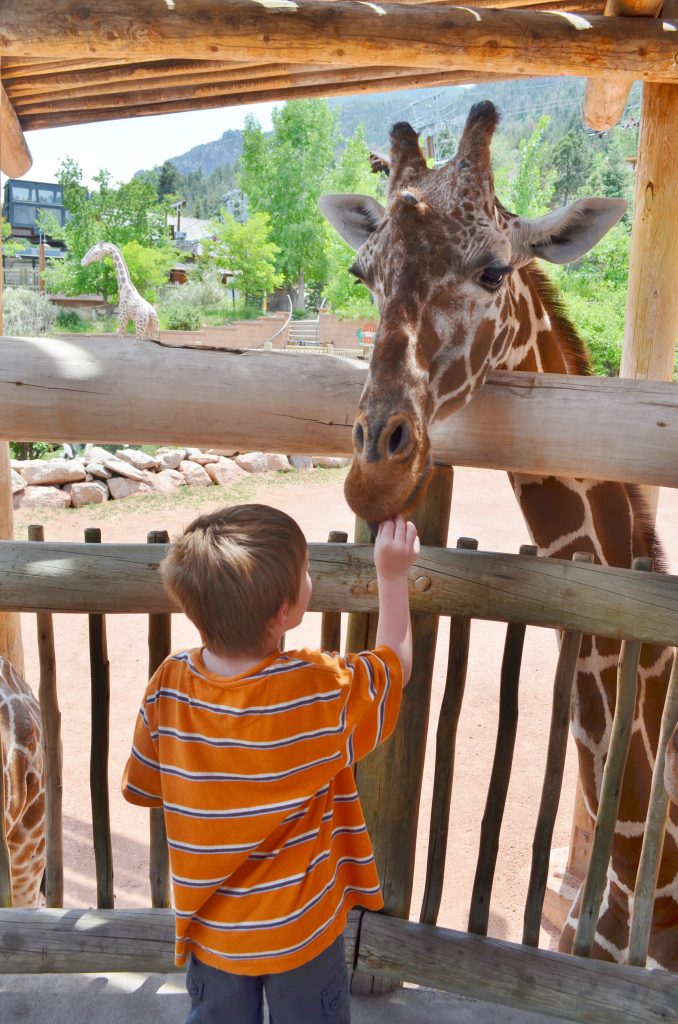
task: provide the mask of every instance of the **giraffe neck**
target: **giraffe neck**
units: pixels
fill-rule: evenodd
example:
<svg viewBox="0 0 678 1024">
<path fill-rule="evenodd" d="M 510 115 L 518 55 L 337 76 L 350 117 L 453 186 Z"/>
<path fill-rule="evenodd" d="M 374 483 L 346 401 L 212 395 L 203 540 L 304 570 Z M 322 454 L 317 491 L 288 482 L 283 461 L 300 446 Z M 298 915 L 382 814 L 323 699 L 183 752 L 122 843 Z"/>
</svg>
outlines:
<svg viewBox="0 0 678 1024">
<path fill-rule="evenodd" d="M 111 243 L 108 243 L 107 250 L 113 261 L 119 292 L 123 286 L 131 286 L 131 279 L 122 255 L 119 249 Z"/>
<path fill-rule="evenodd" d="M 576 551 L 589 551 L 598 563 L 629 568 L 636 557 L 649 555 L 658 571 L 666 569 L 663 553 L 638 487 L 614 482 L 508 474 L 530 534 L 541 555 L 570 560 Z M 621 961 L 624 956 L 635 880 L 641 849 L 661 714 L 672 662 L 672 650 L 645 644 L 641 656 L 636 707 L 605 896 L 596 939 L 599 955 Z M 583 637 L 572 701 L 572 729 L 578 752 L 579 772 L 586 805 L 592 818 L 596 818 L 615 705 L 620 642 L 599 637 Z M 563 310 L 554 288 L 540 271 L 529 267 L 518 276 L 512 304 L 520 326 L 504 368 L 531 372 L 590 373 L 590 366 L 584 346 Z M 668 929 L 654 928 L 650 944 L 650 964 L 678 968 L 678 811 L 674 804 L 663 853 L 655 917 L 671 925 Z M 574 932 L 571 924 L 564 931 L 560 946 L 566 950 Z"/>
</svg>

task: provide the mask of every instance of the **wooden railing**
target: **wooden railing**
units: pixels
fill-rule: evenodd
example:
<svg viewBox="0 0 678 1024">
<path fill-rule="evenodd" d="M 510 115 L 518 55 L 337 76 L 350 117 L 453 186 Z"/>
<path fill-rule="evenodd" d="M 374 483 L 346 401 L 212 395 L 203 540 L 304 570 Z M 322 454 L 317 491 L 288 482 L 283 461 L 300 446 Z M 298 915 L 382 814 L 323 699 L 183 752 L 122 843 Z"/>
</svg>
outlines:
<svg viewBox="0 0 678 1024">
<path fill-rule="evenodd" d="M 454 550 L 424 544 L 409 579 L 414 624 L 443 615 L 451 618 L 447 684 L 440 715 L 426 880 L 420 923 L 377 914 L 352 914 L 350 961 L 377 978 L 414 981 L 511 1006 L 584 1022 L 657 1022 L 671 1019 L 678 999 L 678 977 L 536 950 L 552 833 L 560 793 L 569 715 L 569 699 L 582 635 L 589 633 L 625 640 L 620 667 L 620 688 L 585 899 L 585 917 L 595 924 L 616 816 L 610 795 L 618 790 L 625 759 L 625 728 L 633 711 L 636 662 L 641 641 L 678 646 L 678 576 L 649 572 L 646 565 L 626 570 L 593 565 L 581 555 L 572 562 L 538 558 L 529 546 L 516 555 L 477 551 L 474 540 L 462 539 Z M 169 651 L 171 614 L 177 610 L 162 587 L 157 568 L 166 550 L 166 536 L 149 534 L 150 545 L 84 543 L 0 542 L 0 611 L 32 611 L 38 614 L 41 675 L 40 690 L 50 767 L 48 911 L 0 911 L 0 947 L 7 951 L 0 972 L 130 970 L 129 950 L 134 949 L 134 969 L 170 970 L 172 966 L 172 916 L 170 910 L 114 911 L 108 878 L 110 827 L 107 818 L 107 796 L 96 780 L 107 773 L 104 754 L 108 734 L 105 614 L 142 613 L 149 617 L 149 674 Z M 523 635 L 527 623 L 562 630 L 540 810 L 536 826 L 522 945 L 486 938 L 488 912 L 506 788 L 510 777 Z M 500 724 L 471 904 L 469 933 L 434 927 L 442 894 L 456 728 L 463 695 L 470 620 L 478 618 L 508 623 L 502 670 Z M 92 792 L 99 911 L 57 910 L 63 867 L 54 833 L 61 827 L 55 792 L 59 778 L 59 714 L 52 680 L 53 650 L 48 618 L 54 612 L 84 613 L 90 617 L 93 717 Z M 323 612 L 322 647 L 338 647 L 342 614 L 348 614 L 347 650 L 360 649 L 369 639 L 377 604 L 373 557 L 369 542 L 347 544 L 345 535 L 331 534 L 330 543 L 309 545 L 310 570 L 314 583 L 311 610 Z M 678 667 L 672 675 L 663 719 L 631 938 L 642 964 L 654 891 L 654 865 L 662 847 L 668 798 L 661 782 L 664 742 L 678 717 Z M 161 816 L 156 814 L 152 833 L 150 869 L 153 908 L 169 908 L 167 857 Z M 589 938 L 581 934 L 579 953 L 588 954 Z M 420 644 L 415 654 L 415 659 L 430 656 Z"/>
</svg>

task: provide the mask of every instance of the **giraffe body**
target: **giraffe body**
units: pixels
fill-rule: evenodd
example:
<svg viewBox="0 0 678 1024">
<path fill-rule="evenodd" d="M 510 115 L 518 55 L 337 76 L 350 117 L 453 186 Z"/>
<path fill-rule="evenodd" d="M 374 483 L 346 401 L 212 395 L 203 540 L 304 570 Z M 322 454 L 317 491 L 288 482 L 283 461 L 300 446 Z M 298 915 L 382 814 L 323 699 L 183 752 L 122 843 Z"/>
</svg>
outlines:
<svg viewBox="0 0 678 1024">
<path fill-rule="evenodd" d="M 378 521 L 412 506 L 426 485 L 432 465 L 428 424 L 451 416 L 475 396 L 491 368 L 584 375 L 590 371 L 583 344 L 563 312 L 554 289 L 535 262 L 535 256 L 561 264 L 581 257 L 620 219 L 627 206 L 622 200 L 581 200 L 531 222 L 510 213 L 495 198 L 489 146 L 499 116 L 491 103 L 480 103 L 471 110 L 455 157 L 441 168 L 427 168 L 414 130 L 403 122 L 392 127 L 389 195 L 386 209 L 368 196 L 325 196 L 319 201 L 323 212 L 356 251 L 352 272 L 369 287 L 381 311 L 373 355 L 354 426 L 354 457 L 344 490 L 350 507 L 367 521 Z M 590 551 L 600 563 L 627 568 L 637 556 L 650 556 L 658 570 L 664 568 L 661 550 L 637 488 L 616 483 L 509 474 L 532 539 L 542 555 L 568 559 L 577 551 Z M 635 715 L 608 878 L 592 955 L 621 962 L 626 956 L 632 899 L 672 653 L 669 649 L 646 645 L 642 650 Z M 615 705 L 619 642 L 584 637 L 572 701 L 572 723 L 586 805 L 595 818 Z M 647 965 L 678 970 L 678 806 L 673 803 L 662 856 Z M 561 937 L 561 950 L 571 949 L 578 900 Z"/>
<path fill-rule="evenodd" d="M 91 247 L 80 262 L 85 266 L 109 256 L 112 258 L 116 274 L 119 298 L 119 323 L 118 334 L 123 336 L 130 321 L 134 324 L 137 339 L 146 338 L 159 341 L 159 321 L 157 313 L 151 304 L 141 296 L 133 284 L 123 257 L 118 247 L 113 244 L 102 241 Z"/>
<path fill-rule="evenodd" d="M 0 657 L 0 738 L 2 742 L 5 803 L 5 830 L 10 858 L 12 881 L 12 905 L 16 907 L 29 907 L 37 905 L 45 866 L 45 781 L 39 704 L 27 683 L 6 659 Z"/>
</svg>

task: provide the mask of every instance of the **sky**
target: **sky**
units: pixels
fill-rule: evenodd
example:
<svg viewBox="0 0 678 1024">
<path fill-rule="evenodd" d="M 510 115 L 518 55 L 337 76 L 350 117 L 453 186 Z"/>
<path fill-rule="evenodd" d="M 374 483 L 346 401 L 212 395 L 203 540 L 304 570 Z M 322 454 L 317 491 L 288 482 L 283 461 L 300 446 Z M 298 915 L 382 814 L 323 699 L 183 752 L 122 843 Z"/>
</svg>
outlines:
<svg viewBox="0 0 678 1024">
<path fill-rule="evenodd" d="M 103 168 L 110 172 L 114 181 L 128 181 L 136 171 L 162 164 L 166 159 L 180 155 L 196 145 L 219 139 L 226 130 L 242 128 L 247 114 L 252 113 L 265 130 L 270 130 L 273 103 L 261 104 L 121 120 L 26 132 L 25 136 L 34 164 L 25 176 L 28 180 L 56 181 L 60 159 L 66 156 L 73 158 L 83 169 L 83 184 L 90 185 L 94 174 Z"/>
</svg>

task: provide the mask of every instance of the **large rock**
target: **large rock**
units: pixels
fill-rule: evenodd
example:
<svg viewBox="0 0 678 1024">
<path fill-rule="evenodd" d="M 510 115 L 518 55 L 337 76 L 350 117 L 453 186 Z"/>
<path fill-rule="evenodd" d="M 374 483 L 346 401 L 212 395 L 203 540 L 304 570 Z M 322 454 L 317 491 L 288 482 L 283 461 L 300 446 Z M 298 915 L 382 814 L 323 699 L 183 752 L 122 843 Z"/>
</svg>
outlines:
<svg viewBox="0 0 678 1024">
<path fill-rule="evenodd" d="M 274 453 L 266 453 L 267 470 L 270 471 L 289 472 L 292 468 L 286 455 Z"/>
<path fill-rule="evenodd" d="M 237 465 L 234 460 L 226 457 L 220 457 L 218 464 L 208 464 L 205 468 L 207 473 L 215 484 L 222 486 L 230 486 L 248 477 L 248 473 Z"/>
<path fill-rule="evenodd" d="M 217 464 L 220 456 L 215 453 L 210 453 L 196 452 L 198 453 L 188 455 L 188 460 L 203 466 L 210 464 Z"/>
<path fill-rule="evenodd" d="M 90 477 L 106 481 L 112 477 L 113 473 L 102 464 L 96 461 L 90 461 L 86 466 L 88 480 Z"/>
<path fill-rule="evenodd" d="M 112 499 L 119 500 L 132 496 L 140 495 L 145 495 L 151 492 L 149 485 L 143 481 L 140 482 L 136 480 L 114 476 L 108 481 L 108 486 Z"/>
<path fill-rule="evenodd" d="M 87 478 L 84 466 L 79 460 L 74 460 L 33 461 L 24 463 L 20 471 L 21 475 L 28 485 L 59 485 L 71 482 L 83 481 Z"/>
<path fill-rule="evenodd" d="M 167 470 L 178 470 L 181 463 L 186 457 L 186 453 L 185 449 L 177 449 L 158 453 L 157 457 L 159 464 Z"/>
<path fill-rule="evenodd" d="M 71 497 L 66 491 L 54 486 L 29 486 L 13 496 L 13 505 L 15 509 L 26 508 L 34 509 L 65 508 L 71 506 Z"/>
<path fill-rule="evenodd" d="M 107 459 L 112 457 L 112 453 L 101 447 L 87 443 L 83 456 L 85 461 L 90 460 L 104 464 Z"/>
<path fill-rule="evenodd" d="M 301 470 L 313 469 L 313 460 L 312 456 L 300 455 L 292 455 L 288 457 L 290 463 L 293 468 Z"/>
<path fill-rule="evenodd" d="M 19 472 L 13 469 L 11 471 L 11 484 L 12 494 L 14 494 L 24 490 L 26 486 L 26 482 Z"/>
<path fill-rule="evenodd" d="M 116 451 L 116 457 L 131 465 L 138 470 L 155 470 L 159 467 L 159 463 L 157 459 L 139 450 L 131 448 L 126 448 Z"/>
<path fill-rule="evenodd" d="M 192 460 L 185 460 L 181 462 L 179 469 L 187 485 L 192 486 L 211 486 L 212 481 L 205 468 Z"/>
<path fill-rule="evenodd" d="M 140 482 L 145 482 L 143 471 L 135 469 L 134 467 L 120 459 L 109 455 L 107 459 L 102 464 L 113 473 L 133 481 Z"/>
<path fill-rule="evenodd" d="M 153 491 L 164 493 L 175 493 L 180 487 L 184 486 L 186 482 L 181 472 L 171 469 L 167 469 L 157 473 L 150 472 L 146 473 L 146 482 Z"/>
<path fill-rule="evenodd" d="M 240 468 L 251 474 L 263 473 L 267 471 L 268 467 L 266 454 L 262 452 L 252 452 L 236 456 L 234 461 Z"/>
<path fill-rule="evenodd" d="M 109 500 L 109 490 L 106 483 L 99 481 L 91 481 L 89 482 L 81 482 L 65 485 L 63 490 L 70 494 L 72 507 L 76 508 L 91 504 L 100 504 Z"/>
</svg>

